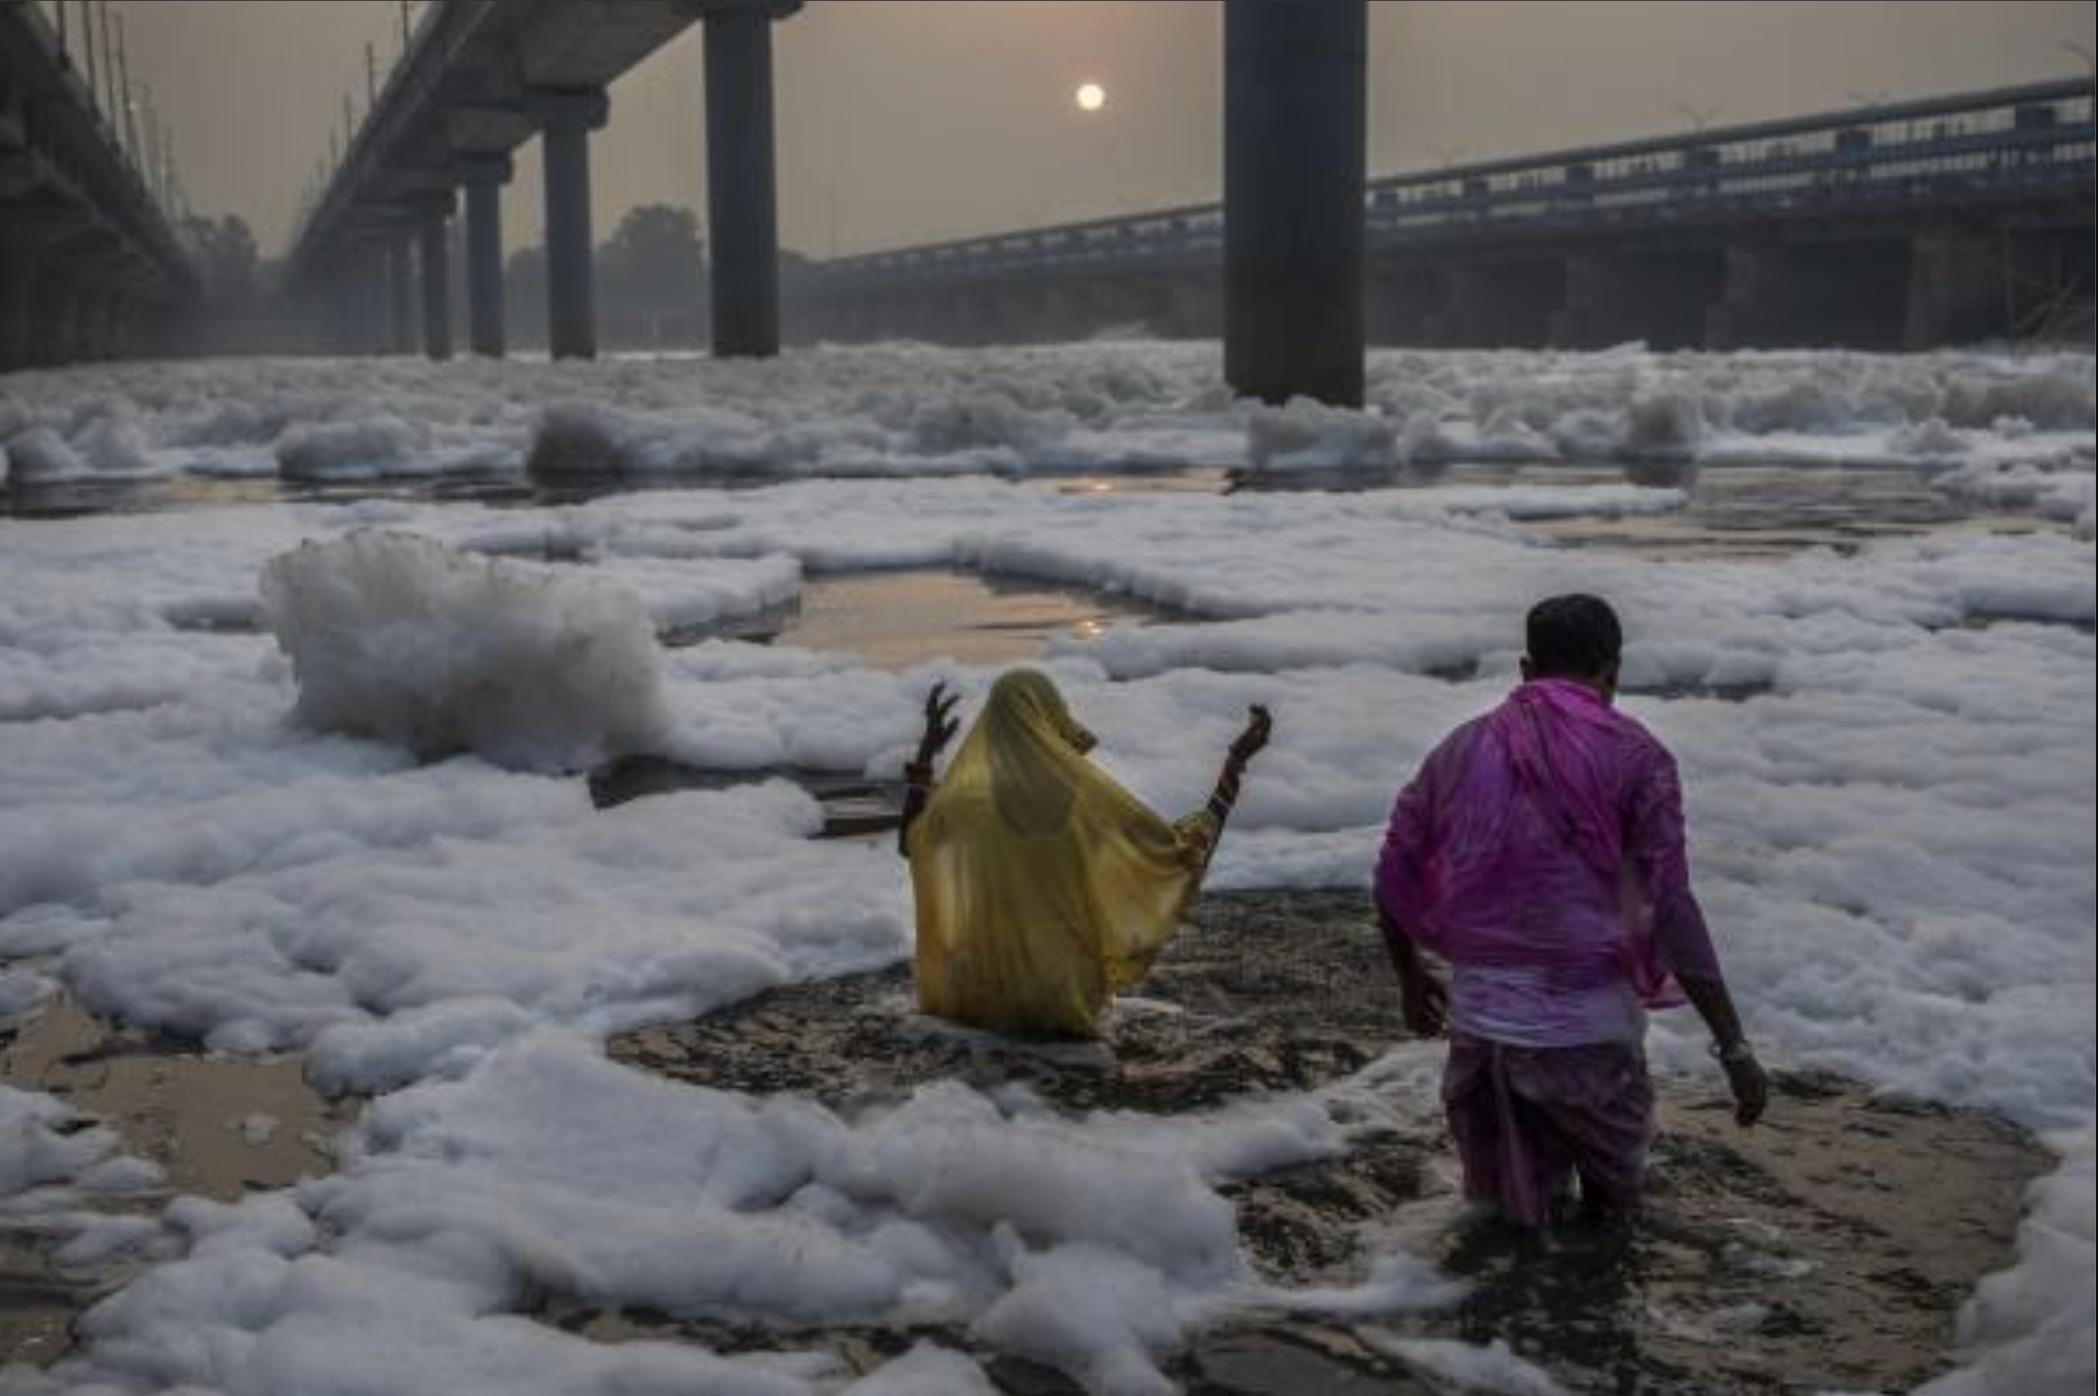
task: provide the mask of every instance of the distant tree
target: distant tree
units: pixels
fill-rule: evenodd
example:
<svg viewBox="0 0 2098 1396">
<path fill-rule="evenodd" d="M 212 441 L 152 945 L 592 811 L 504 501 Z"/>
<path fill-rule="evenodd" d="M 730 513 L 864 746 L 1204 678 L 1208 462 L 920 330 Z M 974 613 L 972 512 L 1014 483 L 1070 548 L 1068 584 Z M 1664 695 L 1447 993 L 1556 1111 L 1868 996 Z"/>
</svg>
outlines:
<svg viewBox="0 0 2098 1396">
<path fill-rule="evenodd" d="M 697 344 L 704 337 L 707 271 L 705 250 L 696 215 L 691 209 L 652 203 L 631 208 L 599 251 L 598 282 L 602 337 L 608 342 L 650 347 Z"/>
<path fill-rule="evenodd" d="M 190 218 L 185 226 L 209 298 L 222 313 L 240 313 L 252 308 L 258 289 L 259 252 L 251 229 L 244 219 L 232 214 L 215 219 L 200 217 Z"/>
</svg>

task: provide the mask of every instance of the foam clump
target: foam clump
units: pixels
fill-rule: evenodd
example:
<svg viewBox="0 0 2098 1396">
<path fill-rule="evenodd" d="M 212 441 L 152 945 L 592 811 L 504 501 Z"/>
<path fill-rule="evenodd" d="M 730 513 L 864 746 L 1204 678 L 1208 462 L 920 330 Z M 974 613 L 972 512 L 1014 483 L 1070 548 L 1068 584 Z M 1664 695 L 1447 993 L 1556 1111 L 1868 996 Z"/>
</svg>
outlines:
<svg viewBox="0 0 2098 1396">
<path fill-rule="evenodd" d="M 392 415 L 380 415 L 356 420 L 295 424 L 281 433 L 274 448 L 281 477 L 294 480 L 333 480 L 369 478 L 397 472 L 407 464 L 419 443 L 418 434 L 410 424 Z"/>
<path fill-rule="evenodd" d="M 1279 407 L 1257 407 L 1246 420 L 1248 461 L 1255 470 L 1310 470 L 1387 469 L 1399 463 L 1396 427 L 1377 411 L 1353 411 L 1298 397 Z"/>
<path fill-rule="evenodd" d="M 468 750 L 503 766 L 537 770 L 573 770 L 652 745 L 665 728 L 657 641 L 642 603 L 628 592 L 538 566 L 466 556 L 418 534 L 360 531 L 326 543 L 309 542 L 268 562 L 261 579 L 262 618 L 292 662 L 299 686 L 298 717 L 315 728 L 394 741 L 430 758 Z"/>
<path fill-rule="evenodd" d="M 35 427 L 22 432 L 6 442 L 7 481 L 16 486 L 76 478 L 87 474 L 89 469 L 63 437 L 49 427 Z"/>
</svg>

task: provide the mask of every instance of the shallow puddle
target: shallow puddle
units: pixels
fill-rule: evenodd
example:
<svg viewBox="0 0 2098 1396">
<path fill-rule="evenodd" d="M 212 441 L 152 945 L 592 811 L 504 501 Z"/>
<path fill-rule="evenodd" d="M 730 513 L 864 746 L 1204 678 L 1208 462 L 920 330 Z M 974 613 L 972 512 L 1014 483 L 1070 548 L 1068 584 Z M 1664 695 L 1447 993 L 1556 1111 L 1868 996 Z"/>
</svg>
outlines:
<svg viewBox="0 0 2098 1396">
<path fill-rule="evenodd" d="M 115 1028 L 60 997 L 0 1045 L 0 1079 L 18 1087 L 48 1093 L 116 1130 L 126 1151 L 162 1166 L 169 1190 L 231 1201 L 250 1189 L 275 1187 L 332 1171 L 331 1139 L 354 1111 L 353 1103 L 327 1103 L 308 1085 L 297 1058 L 249 1059 L 207 1053 L 191 1043 L 132 1028 Z"/>
<path fill-rule="evenodd" d="M 1567 545 L 1686 560 L 1767 559 L 1819 547 L 1852 554 L 1871 542 L 1933 534 L 1974 531 L 2024 533 L 2059 527 L 2027 513 L 1978 510 L 1935 489 L 1924 474 L 1904 469 L 1815 468 L 1725 466 L 1707 468 L 1697 476 L 1684 509 L 1665 515 L 1589 516 L 1528 523 L 1530 530 Z M 1507 473 L 1497 483 L 1529 485 L 1577 482 L 1567 476 L 1535 468 Z M 1452 472 L 1454 480 L 1471 472 Z"/>
<path fill-rule="evenodd" d="M 1734 1129 L 1716 1077 L 1661 1078 L 1662 1130 L 1649 1206 L 1636 1223 L 1618 1232 L 1566 1227 L 1535 1243 L 1464 1217 L 1450 1188 L 1454 1168 L 1432 1098 L 1400 1103 L 1419 1127 L 1379 1127 L 1339 1159 L 1279 1171 L 1230 1186 L 1245 1246 L 1261 1273 L 1293 1286 L 1359 1280 L 1370 1253 L 1398 1242 L 1475 1286 L 1458 1309 L 1399 1322 L 1408 1333 L 1481 1343 L 1502 1337 L 1577 1392 L 1771 1393 L 1836 1389 L 1907 1389 L 1946 1367 L 1956 1310 L 1981 1276 L 2009 1262 L 2022 1188 L 2053 1165 L 2050 1156 L 2019 1130 L 1985 1115 L 1893 1102 L 1833 1076 L 1785 1074 L 1766 1122 L 1753 1132 Z M 1021 1082 L 1065 1109 L 1188 1113 L 1257 1090 L 1317 1090 L 1356 1073 L 1399 1040 L 1395 995 L 1368 905 L 1353 893 L 1260 893 L 1210 896 L 1100 1044 L 1029 1043 L 951 1029 L 915 1015 L 907 970 L 794 986 L 696 1022 L 636 1030 L 613 1040 L 612 1055 L 641 1069 L 730 1090 L 804 1092 L 849 1115 L 893 1102 L 924 1081 Z M 1411 1393 L 1430 1389 L 1344 1322 L 1252 1315 L 1198 1336 L 1169 1368 L 1184 1390 L 1206 1396 L 1312 1392 Z M 645 1316 L 567 1310 L 560 1320 L 579 1331 L 762 1345 L 779 1337 Z M 1058 1373 L 1002 1361 L 991 1372 L 1005 1392 L 1075 1393 Z M 898 1337 L 857 1330 L 795 1337 L 848 1355 Z"/>
<path fill-rule="evenodd" d="M 779 615 L 770 636 L 753 635 L 746 624 L 744 638 L 768 638 L 807 649 L 851 654 L 875 669 L 900 670 L 943 658 L 970 665 L 1001 665 L 1037 659 L 1055 638 L 1091 639 L 1115 624 L 1141 624 L 1169 618 L 1163 609 L 1122 597 L 944 569 L 913 569 L 811 577 L 796 605 Z"/>
<path fill-rule="evenodd" d="M 292 1058 L 250 1060 L 205 1053 L 193 1044 L 132 1028 L 113 1028 L 62 996 L 0 1037 L 0 1082 L 53 1095 L 121 1137 L 121 1152 L 159 1164 L 165 1183 L 151 1194 L 87 1204 L 104 1211 L 136 1211 L 141 1204 L 156 1206 L 170 1194 L 192 1194 L 231 1202 L 250 1190 L 278 1187 L 333 1171 L 332 1138 L 355 1116 L 356 1101 L 326 1102 L 306 1084 L 300 1062 Z M 55 1266 L 48 1242 L 0 1223 L 0 1353 L 45 1366 L 71 1348 L 70 1322 L 122 1277 L 123 1268 L 74 1273 Z"/>
</svg>

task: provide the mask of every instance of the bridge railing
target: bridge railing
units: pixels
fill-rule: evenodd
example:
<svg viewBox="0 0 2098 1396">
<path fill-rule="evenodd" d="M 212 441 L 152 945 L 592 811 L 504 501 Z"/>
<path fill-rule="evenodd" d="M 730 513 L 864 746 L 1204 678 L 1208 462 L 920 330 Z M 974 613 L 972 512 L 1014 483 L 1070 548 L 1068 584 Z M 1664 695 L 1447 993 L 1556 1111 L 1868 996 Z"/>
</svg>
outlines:
<svg viewBox="0 0 2098 1396">
<path fill-rule="evenodd" d="M 1832 211 L 2005 196 L 2037 188 L 2090 186 L 2094 163 L 2093 88 L 2089 81 L 2074 80 L 1891 104 L 1386 177 L 1368 185 L 1365 213 L 1372 248 L 1428 242 L 1486 229 L 1501 231 L 1783 215 L 1817 207 Z M 816 268 L 817 285 L 838 289 L 931 279 L 977 279 L 1084 267 L 1121 271 L 1221 257 L 1223 209 L 1194 205 L 836 259 Z"/>
</svg>

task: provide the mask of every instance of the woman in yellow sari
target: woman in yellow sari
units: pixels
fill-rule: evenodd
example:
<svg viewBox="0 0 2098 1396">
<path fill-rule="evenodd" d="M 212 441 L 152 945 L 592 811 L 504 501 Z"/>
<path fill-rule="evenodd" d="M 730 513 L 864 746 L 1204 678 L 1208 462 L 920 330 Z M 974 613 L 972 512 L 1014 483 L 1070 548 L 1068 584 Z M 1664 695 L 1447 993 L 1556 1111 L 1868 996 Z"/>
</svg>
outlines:
<svg viewBox="0 0 2098 1396">
<path fill-rule="evenodd" d="M 1177 822 L 1165 821 L 1085 758 L 1095 739 L 1074 719 L 1048 676 L 1025 668 L 1001 676 L 937 790 L 932 781 L 932 763 L 955 733 L 954 698 L 937 685 L 926 702 L 926 732 L 908 775 L 900 848 L 910 864 L 917 914 L 916 973 L 920 1005 L 928 1013 L 1003 1032 L 1094 1037 L 1110 997 L 1141 980 L 1193 901 L 1249 760 L 1267 742 L 1271 718 L 1259 707 L 1232 748 L 1206 808 Z"/>
</svg>

